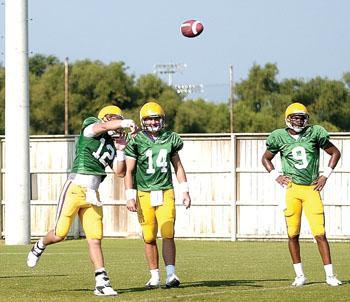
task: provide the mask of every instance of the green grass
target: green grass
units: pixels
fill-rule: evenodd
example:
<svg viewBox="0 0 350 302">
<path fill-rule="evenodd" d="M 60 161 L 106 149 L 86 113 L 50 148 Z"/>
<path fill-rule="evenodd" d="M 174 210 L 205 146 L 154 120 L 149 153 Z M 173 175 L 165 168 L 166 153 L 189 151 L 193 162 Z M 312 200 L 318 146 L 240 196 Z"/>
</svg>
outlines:
<svg viewBox="0 0 350 302">
<path fill-rule="evenodd" d="M 301 246 L 305 272 L 310 282 L 307 286 L 293 289 L 290 285 L 294 278 L 294 274 L 289 255 L 286 242 L 238 242 L 177 240 L 177 272 L 182 282 L 180 288 L 147 290 L 143 285 L 150 278 L 143 253 L 143 244 L 141 240 L 105 239 L 103 244 L 106 266 L 113 285 L 120 294 L 116 297 L 95 297 L 92 291 L 94 284 L 93 270 L 88 258 L 85 240 L 71 240 L 48 247 L 36 268 L 32 269 L 28 268 L 25 262 L 30 246 L 5 246 L 3 242 L 0 243 L 0 301 L 129 301 L 240 301 L 316 301 L 350 301 L 350 252 L 349 243 L 331 243 L 331 248 L 335 271 L 344 284 L 339 287 L 330 287 L 325 284 L 323 267 L 315 243 L 302 241 Z M 163 263 L 161 266 L 162 282 L 165 278 Z"/>
</svg>

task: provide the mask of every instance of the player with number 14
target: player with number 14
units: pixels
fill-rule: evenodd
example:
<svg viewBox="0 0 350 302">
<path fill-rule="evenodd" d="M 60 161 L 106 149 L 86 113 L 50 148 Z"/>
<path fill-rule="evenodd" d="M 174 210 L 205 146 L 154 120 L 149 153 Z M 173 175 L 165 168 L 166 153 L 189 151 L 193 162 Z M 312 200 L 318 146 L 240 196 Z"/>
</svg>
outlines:
<svg viewBox="0 0 350 302">
<path fill-rule="evenodd" d="M 138 214 L 138 219 L 141 225 L 145 248 L 145 252 L 151 275 L 146 287 L 155 288 L 160 286 L 159 259 L 157 244 L 157 234 L 159 228 L 162 239 L 162 251 L 166 272 L 166 287 L 176 287 L 180 285 L 180 281 L 175 272 L 175 255 L 174 228 L 176 211 L 175 206 L 175 195 L 172 180 L 171 164 L 172 165 L 181 190 L 181 199 L 187 209 L 191 204 L 186 175 L 178 153 L 183 148 L 183 141 L 177 133 L 165 130 L 165 114 L 161 106 L 154 102 L 148 102 L 140 109 L 140 118 L 142 129 L 134 138 L 130 140 L 125 150 L 126 162 L 125 188 L 128 210 Z"/>
</svg>

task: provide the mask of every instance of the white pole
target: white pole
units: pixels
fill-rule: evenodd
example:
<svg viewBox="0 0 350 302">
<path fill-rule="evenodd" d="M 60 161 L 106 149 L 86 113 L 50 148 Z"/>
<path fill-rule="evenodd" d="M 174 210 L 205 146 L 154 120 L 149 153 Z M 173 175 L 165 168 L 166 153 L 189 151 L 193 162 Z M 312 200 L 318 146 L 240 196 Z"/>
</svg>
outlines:
<svg viewBox="0 0 350 302">
<path fill-rule="evenodd" d="M 5 5 L 5 148 L 5 244 L 10 245 L 26 244 L 30 243 L 30 185 L 29 162 L 29 95 L 28 72 L 28 23 L 27 25 L 28 5 L 27 0 L 6 0 Z"/>
</svg>

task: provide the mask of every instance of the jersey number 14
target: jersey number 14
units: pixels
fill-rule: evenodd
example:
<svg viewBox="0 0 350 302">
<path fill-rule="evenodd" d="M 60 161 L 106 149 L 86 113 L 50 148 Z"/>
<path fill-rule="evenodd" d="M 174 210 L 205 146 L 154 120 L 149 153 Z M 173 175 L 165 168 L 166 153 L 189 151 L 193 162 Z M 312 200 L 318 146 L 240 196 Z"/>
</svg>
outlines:
<svg viewBox="0 0 350 302">
<path fill-rule="evenodd" d="M 157 168 L 160 168 L 160 172 L 165 173 L 167 172 L 167 164 L 168 166 L 167 159 L 167 150 L 165 149 L 160 149 L 155 162 Z M 148 159 L 148 167 L 146 171 L 147 174 L 151 174 L 155 173 L 155 169 L 153 163 L 153 154 L 152 149 L 148 149 L 145 153 Z"/>
</svg>

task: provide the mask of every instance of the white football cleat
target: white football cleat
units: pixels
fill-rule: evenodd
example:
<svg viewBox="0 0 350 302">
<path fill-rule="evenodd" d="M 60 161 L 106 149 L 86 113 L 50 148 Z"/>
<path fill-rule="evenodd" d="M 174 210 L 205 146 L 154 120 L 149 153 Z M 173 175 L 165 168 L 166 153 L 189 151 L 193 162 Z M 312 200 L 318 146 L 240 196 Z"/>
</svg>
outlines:
<svg viewBox="0 0 350 302">
<path fill-rule="evenodd" d="M 302 275 L 303 276 L 297 276 L 292 284 L 292 286 L 297 287 L 305 285 L 307 283 L 307 279 L 306 277 Z"/>
<path fill-rule="evenodd" d="M 106 271 L 101 271 L 97 273 L 95 273 L 96 283 L 96 285 L 94 290 L 94 294 L 98 296 L 115 296 L 118 294 L 117 293 L 112 287 L 110 283 L 110 281 Z"/>
<path fill-rule="evenodd" d="M 337 279 L 335 275 L 331 276 L 327 276 L 326 279 L 326 283 L 331 286 L 337 286 L 342 285 L 342 282 L 341 281 Z"/>
<path fill-rule="evenodd" d="M 45 249 L 46 248 L 40 248 L 37 241 L 33 246 L 31 250 L 28 255 L 27 260 L 27 266 L 33 268 L 31 267 L 35 267 L 39 260 L 41 256 Z"/>
<path fill-rule="evenodd" d="M 116 296 L 117 294 L 117 293 L 110 285 L 108 286 L 96 286 L 94 290 L 94 294 L 98 296 Z"/>
<path fill-rule="evenodd" d="M 178 277 L 174 274 L 173 274 L 168 277 L 167 276 L 166 283 L 166 287 L 169 288 L 174 287 L 178 287 L 180 285 L 180 281 Z"/>
<path fill-rule="evenodd" d="M 152 278 L 144 285 L 148 288 L 151 289 L 160 287 L 160 280 L 158 279 Z"/>
</svg>

